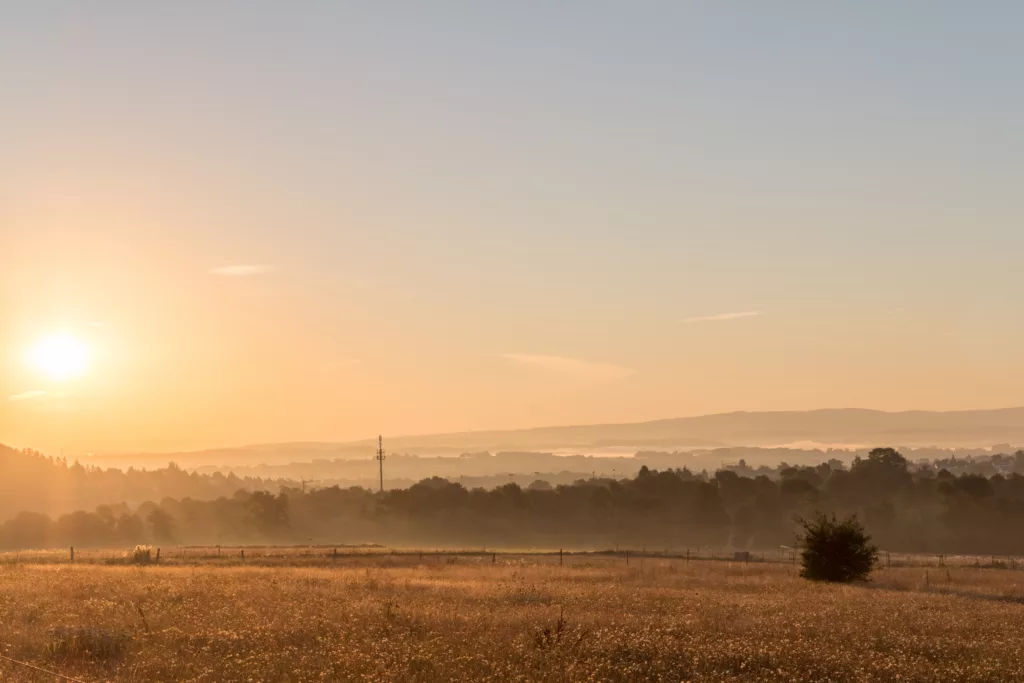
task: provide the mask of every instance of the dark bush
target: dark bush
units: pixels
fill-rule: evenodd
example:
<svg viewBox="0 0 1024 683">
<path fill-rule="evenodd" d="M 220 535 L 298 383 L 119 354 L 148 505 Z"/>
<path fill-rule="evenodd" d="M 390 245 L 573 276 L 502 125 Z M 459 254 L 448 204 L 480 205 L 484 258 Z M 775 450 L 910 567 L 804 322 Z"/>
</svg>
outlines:
<svg viewBox="0 0 1024 683">
<path fill-rule="evenodd" d="M 819 513 L 813 520 L 801 520 L 803 532 L 800 538 L 802 567 L 801 576 L 808 579 L 837 582 L 848 582 L 866 579 L 877 563 L 879 551 L 854 515 L 839 522 L 834 514 L 830 517 Z"/>
</svg>

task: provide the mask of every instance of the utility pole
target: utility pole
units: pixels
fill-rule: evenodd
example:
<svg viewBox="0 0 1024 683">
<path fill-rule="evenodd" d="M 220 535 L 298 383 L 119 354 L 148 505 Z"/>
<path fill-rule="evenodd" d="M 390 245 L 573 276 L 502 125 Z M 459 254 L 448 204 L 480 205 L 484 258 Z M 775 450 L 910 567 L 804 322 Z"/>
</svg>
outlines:
<svg viewBox="0 0 1024 683">
<path fill-rule="evenodd" d="M 377 452 L 376 457 L 379 463 L 380 473 L 380 492 L 383 492 L 383 462 L 386 458 L 383 447 L 382 442 L 382 436 L 379 436 L 379 443 Z"/>
</svg>

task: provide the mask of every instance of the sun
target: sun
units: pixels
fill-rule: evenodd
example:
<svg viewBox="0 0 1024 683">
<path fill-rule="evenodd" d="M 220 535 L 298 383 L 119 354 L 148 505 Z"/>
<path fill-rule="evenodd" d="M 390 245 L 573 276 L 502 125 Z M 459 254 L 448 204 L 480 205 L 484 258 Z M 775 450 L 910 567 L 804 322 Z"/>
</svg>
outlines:
<svg viewBox="0 0 1024 683">
<path fill-rule="evenodd" d="M 89 355 L 86 345 L 73 336 L 65 334 L 57 334 L 44 339 L 28 351 L 28 362 L 37 370 L 50 379 L 56 381 L 64 381 L 76 378 L 85 373 L 88 367 Z"/>
</svg>

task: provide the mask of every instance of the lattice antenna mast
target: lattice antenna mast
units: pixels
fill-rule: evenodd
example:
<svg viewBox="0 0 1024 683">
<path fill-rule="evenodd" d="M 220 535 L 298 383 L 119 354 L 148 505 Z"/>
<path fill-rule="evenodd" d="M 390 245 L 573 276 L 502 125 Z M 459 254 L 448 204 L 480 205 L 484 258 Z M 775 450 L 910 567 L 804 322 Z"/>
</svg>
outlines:
<svg viewBox="0 0 1024 683">
<path fill-rule="evenodd" d="M 378 448 L 376 458 L 379 462 L 380 480 L 380 492 L 383 492 L 383 462 L 386 458 L 382 443 L 382 436 L 378 436 Z"/>
</svg>

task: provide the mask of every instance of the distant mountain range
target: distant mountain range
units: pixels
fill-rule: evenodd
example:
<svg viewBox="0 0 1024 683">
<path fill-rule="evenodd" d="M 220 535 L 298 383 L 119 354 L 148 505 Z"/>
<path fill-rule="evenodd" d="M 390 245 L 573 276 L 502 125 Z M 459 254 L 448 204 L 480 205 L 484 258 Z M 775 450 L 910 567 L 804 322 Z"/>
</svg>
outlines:
<svg viewBox="0 0 1024 683">
<path fill-rule="evenodd" d="M 851 448 L 884 445 L 912 447 L 976 448 L 1002 444 L 1018 447 L 1024 445 L 1024 408 L 942 412 L 915 411 L 889 412 L 861 409 L 829 409 L 808 411 L 740 412 L 622 424 L 593 425 L 395 437 L 384 436 L 388 452 L 427 455 L 452 455 L 481 451 L 573 451 L 588 453 L 610 450 L 685 450 L 745 446 L 765 447 L 814 444 Z M 298 462 L 322 459 L 370 457 L 376 448 L 376 440 L 337 443 L 288 443 L 257 445 L 194 452 L 96 457 L 97 464 L 115 465 L 114 461 L 157 462 L 177 461 L 184 466 Z"/>
</svg>

